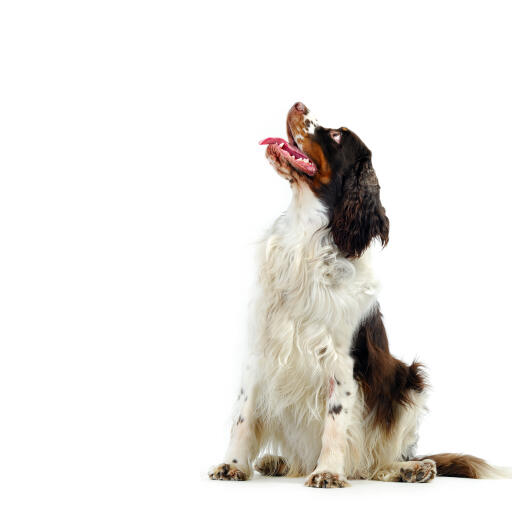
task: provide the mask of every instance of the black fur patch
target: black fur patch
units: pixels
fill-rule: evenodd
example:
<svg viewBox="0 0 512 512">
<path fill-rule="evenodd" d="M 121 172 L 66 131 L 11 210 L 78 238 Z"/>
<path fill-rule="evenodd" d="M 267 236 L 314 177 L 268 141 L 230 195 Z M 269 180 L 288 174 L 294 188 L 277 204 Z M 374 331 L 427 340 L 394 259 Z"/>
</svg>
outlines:
<svg viewBox="0 0 512 512">
<path fill-rule="evenodd" d="M 334 415 L 339 415 L 343 408 L 341 404 L 336 404 L 332 406 L 329 409 L 328 413 L 332 416 L 334 417 Z"/>
</svg>

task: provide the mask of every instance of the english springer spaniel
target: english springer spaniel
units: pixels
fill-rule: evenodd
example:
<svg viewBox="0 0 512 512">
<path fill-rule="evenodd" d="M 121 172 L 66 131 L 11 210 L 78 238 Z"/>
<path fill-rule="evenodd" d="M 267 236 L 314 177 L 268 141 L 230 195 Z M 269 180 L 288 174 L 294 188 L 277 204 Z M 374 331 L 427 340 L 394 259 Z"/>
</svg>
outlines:
<svg viewBox="0 0 512 512">
<path fill-rule="evenodd" d="M 421 457 L 414 457 L 418 421 L 424 409 L 426 382 L 420 363 L 406 364 L 391 355 L 377 299 L 379 284 L 372 267 L 370 256 L 372 241 L 379 240 L 385 247 L 389 234 L 389 222 L 380 200 L 379 185 L 372 163 L 370 151 L 356 134 L 346 128 L 330 129 L 320 126 L 307 107 L 300 102 L 293 105 L 287 116 L 288 141 L 278 138 L 264 139 L 267 158 L 278 173 L 291 183 L 293 197 L 289 208 L 273 225 L 259 246 L 259 268 L 257 292 L 252 306 L 252 327 L 250 331 L 250 354 L 237 402 L 230 443 L 223 463 L 210 470 L 209 477 L 218 480 L 245 480 L 251 477 L 254 459 L 264 453 L 255 464 L 256 471 L 269 476 L 307 476 L 306 485 L 312 487 L 346 487 L 348 479 L 372 479 L 384 481 L 429 482 L 437 475 L 477 478 L 505 476 L 504 472 L 473 456 L 446 453 Z"/>
</svg>

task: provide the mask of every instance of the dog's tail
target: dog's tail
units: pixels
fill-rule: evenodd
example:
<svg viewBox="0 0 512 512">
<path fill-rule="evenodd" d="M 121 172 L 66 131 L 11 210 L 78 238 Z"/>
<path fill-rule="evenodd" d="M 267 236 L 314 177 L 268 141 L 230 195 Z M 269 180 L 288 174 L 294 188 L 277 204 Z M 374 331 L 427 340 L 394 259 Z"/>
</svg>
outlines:
<svg viewBox="0 0 512 512">
<path fill-rule="evenodd" d="M 492 466 L 482 459 L 471 455 L 458 454 L 452 453 L 443 453 L 439 454 L 417 457 L 413 460 L 422 460 L 429 459 L 435 461 L 437 468 L 437 476 L 445 476 L 465 478 L 483 479 L 498 478 L 512 478 L 512 468 L 498 467 Z"/>
</svg>

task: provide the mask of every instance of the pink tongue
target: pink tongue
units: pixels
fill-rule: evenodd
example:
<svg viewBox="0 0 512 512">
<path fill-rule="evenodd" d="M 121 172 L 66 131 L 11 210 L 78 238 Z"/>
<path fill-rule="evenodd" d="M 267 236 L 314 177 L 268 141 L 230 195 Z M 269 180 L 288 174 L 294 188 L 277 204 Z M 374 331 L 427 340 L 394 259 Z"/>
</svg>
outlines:
<svg viewBox="0 0 512 512">
<path fill-rule="evenodd" d="M 263 145 L 274 144 L 274 143 L 278 144 L 283 143 L 287 143 L 284 139 L 280 138 L 268 138 L 261 140 L 259 143 L 259 145 Z"/>
<path fill-rule="evenodd" d="M 259 142 L 260 145 L 278 144 L 284 144 L 284 148 L 287 152 L 291 154 L 297 158 L 306 158 L 309 160 L 307 156 L 303 153 L 299 151 L 296 147 L 292 146 L 285 140 L 281 138 L 267 138 Z"/>
</svg>

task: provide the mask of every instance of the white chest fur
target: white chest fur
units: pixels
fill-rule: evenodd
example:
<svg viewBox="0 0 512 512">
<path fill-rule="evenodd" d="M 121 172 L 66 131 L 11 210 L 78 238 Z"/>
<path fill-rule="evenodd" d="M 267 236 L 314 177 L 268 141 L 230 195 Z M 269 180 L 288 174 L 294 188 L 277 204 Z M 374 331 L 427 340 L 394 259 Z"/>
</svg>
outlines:
<svg viewBox="0 0 512 512">
<path fill-rule="evenodd" d="M 350 260 L 343 257 L 333 243 L 327 226 L 328 220 L 324 206 L 308 188 L 295 189 L 292 202 L 286 213 L 277 220 L 260 245 L 258 285 L 253 311 L 252 351 L 257 360 L 257 378 L 268 413 L 274 415 L 291 406 L 303 408 L 304 415 L 320 415 L 321 395 L 334 368 L 344 359 L 351 360 L 349 354 L 353 332 L 375 303 L 378 290 L 378 283 L 372 273 L 368 251 L 361 258 Z"/>
</svg>

